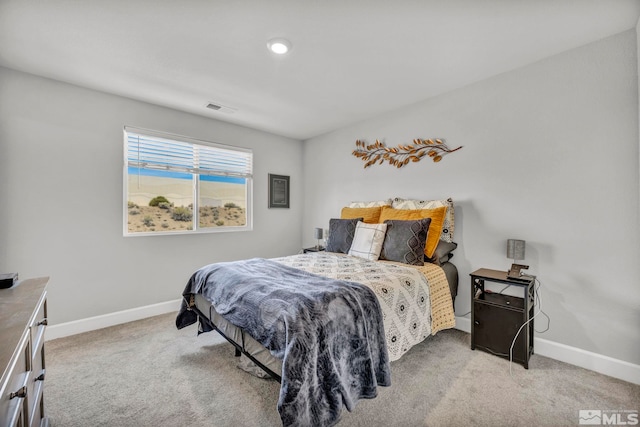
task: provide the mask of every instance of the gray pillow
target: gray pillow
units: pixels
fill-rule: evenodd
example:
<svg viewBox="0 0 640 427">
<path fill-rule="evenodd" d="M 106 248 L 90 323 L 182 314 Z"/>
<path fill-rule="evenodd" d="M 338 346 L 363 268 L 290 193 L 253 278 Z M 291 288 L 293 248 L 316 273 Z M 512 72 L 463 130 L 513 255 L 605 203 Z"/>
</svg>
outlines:
<svg viewBox="0 0 640 427">
<path fill-rule="evenodd" d="M 433 254 L 432 258 L 426 260 L 437 265 L 441 265 L 450 260 L 453 256 L 452 251 L 457 248 L 457 243 L 453 242 L 447 242 L 443 240 L 440 240 Z"/>
<path fill-rule="evenodd" d="M 419 220 L 386 220 L 387 230 L 380 255 L 380 259 L 400 262 L 411 265 L 424 265 L 424 258 L 425 244 L 430 223 L 431 223 L 431 217 Z"/>
<path fill-rule="evenodd" d="M 325 252 L 348 253 L 351 247 L 358 221 L 363 221 L 363 218 L 355 218 L 353 219 L 330 219 L 329 230 L 329 235 L 328 237 Z"/>
</svg>

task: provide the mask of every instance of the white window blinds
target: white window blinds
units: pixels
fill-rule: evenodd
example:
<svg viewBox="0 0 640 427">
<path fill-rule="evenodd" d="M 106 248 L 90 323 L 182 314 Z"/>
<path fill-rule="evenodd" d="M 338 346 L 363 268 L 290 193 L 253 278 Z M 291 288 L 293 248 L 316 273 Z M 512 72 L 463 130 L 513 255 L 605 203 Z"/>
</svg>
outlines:
<svg viewBox="0 0 640 427">
<path fill-rule="evenodd" d="M 127 142 L 126 147 L 125 160 L 127 167 L 178 172 L 184 172 L 193 174 L 252 178 L 252 151 L 248 149 L 225 146 L 220 144 L 206 143 L 184 137 L 179 138 L 184 140 L 171 139 L 157 135 L 151 132 L 144 132 L 129 128 L 125 128 Z"/>
</svg>

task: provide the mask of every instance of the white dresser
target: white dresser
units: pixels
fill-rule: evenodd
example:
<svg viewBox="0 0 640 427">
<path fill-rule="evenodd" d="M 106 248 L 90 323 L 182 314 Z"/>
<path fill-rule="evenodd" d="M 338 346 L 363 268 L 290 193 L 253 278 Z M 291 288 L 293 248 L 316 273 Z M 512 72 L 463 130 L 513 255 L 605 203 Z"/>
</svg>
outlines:
<svg viewBox="0 0 640 427">
<path fill-rule="evenodd" d="M 48 420 L 45 416 L 43 394 L 43 385 L 45 377 L 45 361 L 44 334 L 47 323 L 46 288 L 49 277 L 25 280 L 11 288 L 0 290 L 0 369 L 2 373 L 0 381 L 0 426 L 15 427 L 49 426 Z"/>
</svg>

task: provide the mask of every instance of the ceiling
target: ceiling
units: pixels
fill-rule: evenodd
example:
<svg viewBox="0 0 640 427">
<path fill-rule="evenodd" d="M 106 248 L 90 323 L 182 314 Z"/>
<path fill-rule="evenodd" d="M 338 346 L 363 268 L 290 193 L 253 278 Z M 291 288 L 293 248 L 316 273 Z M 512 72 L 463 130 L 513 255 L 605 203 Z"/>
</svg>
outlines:
<svg viewBox="0 0 640 427">
<path fill-rule="evenodd" d="M 411 104 L 635 27 L 640 15 L 640 0 L 217 0 L 46 0 L 0 0 L 0 65 L 22 71 L 303 140 Z M 285 36 L 294 46 L 287 56 L 276 56 L 266 49 L 268 39 Z M 210 102 L 228 107 L 230 112 L 205 109 Z"/>
</svg>

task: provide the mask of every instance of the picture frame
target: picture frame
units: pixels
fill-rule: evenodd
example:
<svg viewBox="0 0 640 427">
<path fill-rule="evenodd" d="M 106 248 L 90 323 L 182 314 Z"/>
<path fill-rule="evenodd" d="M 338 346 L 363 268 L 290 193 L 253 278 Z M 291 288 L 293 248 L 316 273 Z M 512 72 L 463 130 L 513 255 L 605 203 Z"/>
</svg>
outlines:
<svg viewBox="0 0 640 427">
<path fill-rule="evenodd" d="M 290 208 L 290 177 L 283 175 L 269 174 L 269 208 Z"/>
</svg>

